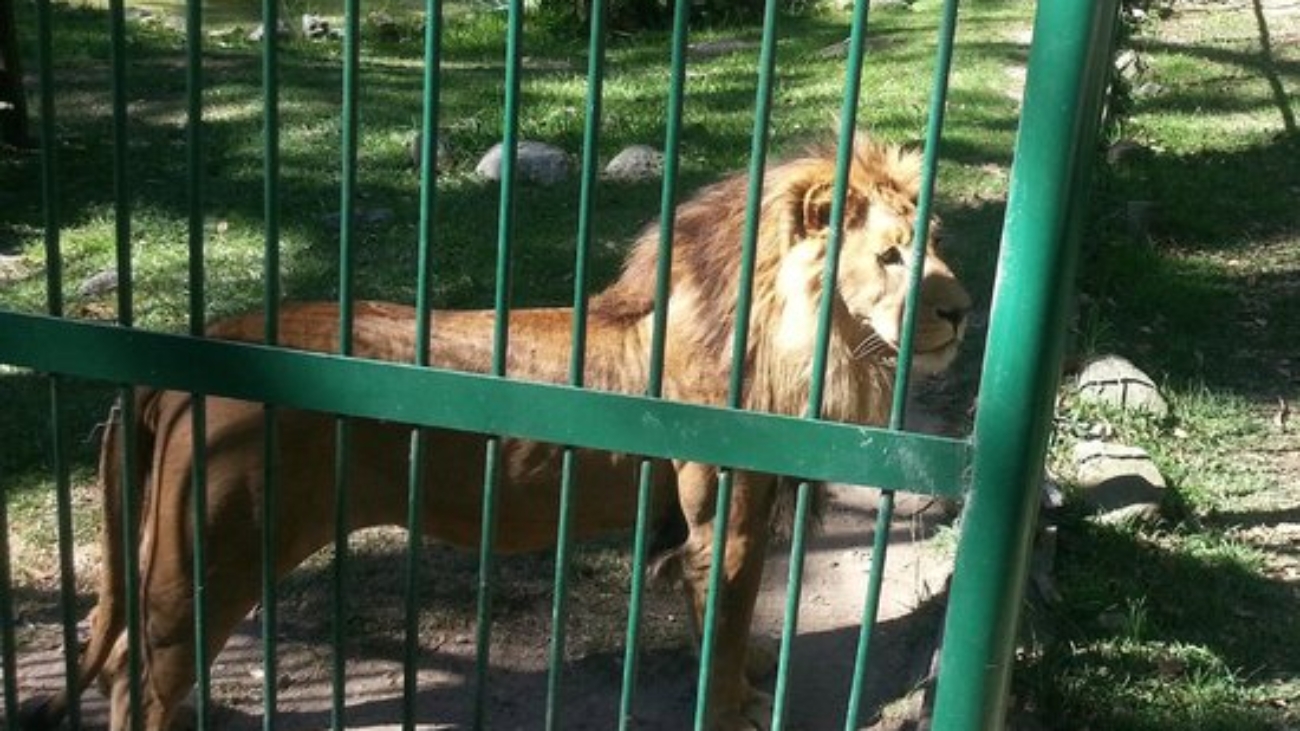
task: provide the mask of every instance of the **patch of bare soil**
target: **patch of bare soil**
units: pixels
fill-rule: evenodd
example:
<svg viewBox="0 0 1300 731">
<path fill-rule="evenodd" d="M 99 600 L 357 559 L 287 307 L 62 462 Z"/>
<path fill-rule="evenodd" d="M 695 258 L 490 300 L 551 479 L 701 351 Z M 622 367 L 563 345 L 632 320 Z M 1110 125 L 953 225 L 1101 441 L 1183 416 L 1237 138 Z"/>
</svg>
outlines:
<svg viewBox="0 0 1300 731">
<path fill-rule="evenodd" d="M 875 491 L 838 486 L 824 525 L 807 554 L 799 636 L 794 647 L 790 692 L 790 729 L 842 728 L 865 594 L 876 499 Z M 873 638 L 867 709 L 906 694 L 926 676 L 938 633 L 943 590 L 950 567 L 946 551 L 929 540 L 944 513 L 927 500 L 901 500 L 889 557 L 879 624 Z M 397 724 L 401 718 L 403 602 L 398 530 L 361 533 L 356 540 L 347 620 L 347 726 L 370 727 Z M 626 551 L 620 546 L 584 548 L 577 557 L 572 588 L 563 707 L 564 729 L 615 728 L 622 676 L 627 567 Z M 491 729 L 536 729 L 544 717 L 554 563 L 549 555 L 502 559 L 494 601 L 489 702 Z M 436 547 L 426 552 L 424 569 L 429 582 L 420 619 L 421 652 L 416 716 L 422 728 L 469 728 L 472 724 L 476 561 L 471 555 Z M 282 594 L 277 673 L 279 728 L 292 731 L 330 726 L 331 688 L 330 606 L 327 559 L 322 558 L 287 580 Z M 694 708 L 696 662 L 680 597 L 661 587 L 649 594 L 636 700 L 637 729 L 689 728 Z M 213 669 L 214 728 L 231 731 L 261 729 L 263 709 L 261 641 L 256 617 L 247 619 L 218 658 Z M 61 687 L 62 655 L 52 625 L 42 649 L 21 658 L 19 673 L 23 698 Z M 779 553 L 770 559 L 755 626 L 761 634 L 778 637 L 784 609 L 788 556 Z M 104 728 L 107 707 L 97 692 L 86 693 L 83 711 L 89 728 Z"/>
<path fill-rule="evenodd" d="M 1243 464 L 1263 475 L 1274 488 L 1236 498 L 1232 512 L 1221 512 L 1212 516 L 1213 522 L 1226 526 L 1238 537 L 1261 552 L 1264 557 L 1264 572 L 1268 577 L 1293 586 L 1295 597 L 1300 604 L 1300 435 L 1288 421 L 1284 431 L 1280 426 L 1277 433 L 1252 450 L 1241 455 Z"/>
</svg>

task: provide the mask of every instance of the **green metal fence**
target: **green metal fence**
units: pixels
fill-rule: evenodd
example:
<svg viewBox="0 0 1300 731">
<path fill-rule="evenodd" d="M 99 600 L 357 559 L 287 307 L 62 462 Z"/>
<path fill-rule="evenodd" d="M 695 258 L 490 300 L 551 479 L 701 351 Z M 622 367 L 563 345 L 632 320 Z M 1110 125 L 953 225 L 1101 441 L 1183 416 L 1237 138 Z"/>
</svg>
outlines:
<svg viewBox="0 0 1300 731">
<path fill-rule="evenodd" d="M 583 389 L 591 229 L 600 145 L 607 11 L 604 0 L 593 0 L 573 297 L 573 340 L 567 384 L 555 385 L 509 380 L 506 376 L 516 193 L 524 2 L 510 0 L 505 73 L 506 89 L 491 370 L 483 375 L 429 368 L 431 256 L 438 237 L 433 223 L 443 11 L 440 0 L 427 0 L 415 363 L 397 364 L 351 358 L 359 123 L 360 2 L 347 0 L 344 34 L 338 303 L 340 353 L 328 355 L 278 349 L 281 194 L 278 43 L 263 43 L 265 346 L 202 339 L 205 311 L 204 153 L 204 25 L 199 1 L 187 5 L 187 182 L 189 193 L 189 332 L 170 334 L 135 328 L 131 245 L 132 225 L 125 8 L 121 0 L 109 3 L 118 323 L 109 325 L 65 317 L 56 144 L 58 131 L 51 57 L 54 28 L 49 0 L 37 0 L 38 77 L 47 272 L 47 315 L 0 310 L 0 363 L 48 374 L 66 677 L 75 675 L 77 638 L 68 435 L 61 421 L 69 378 L 146 385 L 194 393 L 194 516 L 205 516 L 205 395 L 266 403 L 267 484 L 276 484 L 277 408 L 309 409 L 337 415 L 338 444 L 347 442 L 352 417 L 488 434 L 473 689 L 473 727 L 490 727 L 494 514 L 501 438 L 518 437 L 565 445 L 547 702 L 538 726 L 566 728 L 562 696 L 576 449 L 598 449 L 642 455 L 619 728 L 633 724 L 649 503 L 656 458 L 722 465 L 717 499 L 726 505 L 736 469 L 883 487 L 878 526 L 890 525 L 895 490 L 965 499 L 959 554 L 950 595 L 934 720 L 935 729 L 1000 728 L 1014 636 L 1059 361 L 1063 313 L 1077 245 L 1108 62 L 1116 3 L 1105 0 L 1064 0 L 1039 6 L 1004 231 L 975 431 L 966 441 L 902 432 L 912 328 L 905 330 L 890 424 L 868 428 L 819 420 L 831 309 L 830 287 L 825 288 L 812 387 L 805 419 L 739 410 L 744 364 L 737 355 L 725 408 L 662 399 L 667 292 L 678 185 L 690 1 L 675 3 L 653 339 L 645 394 L 619 394 Z M 776 58 L 777 1 L 768 0 L 765 10 L 750 158 L 750 186 L 736 322 L 747 323 Z M 859 1 L 853 14 L 840 119 L 836 196 L 825 282 L 835 282 L 852 135 L 857 119 L 868 32 L 868 2 Z M 947 0 L 939 29 L 914 245 L 926 243 L 958 11 L 957 0 Z M 333 571 L 333 724 L 344 726 L 348 698 L 342 615 L 348 553 L 347 450 L 339 449 Z M 789 584 L 771 728 L 785 725 L 791 647 L 795 643 L 810 490 L 805 482 L 798 489 Z M 16 719 L 21 701 L 15 643 L 7 500 L 0 500 L 0 618 L 5 718 Z M 877 529 L 845 729 L 857 728 L 890 531 Z M 128 583 L 126 611 L 131 698 L 140 698 L 140 613 L 134 587 L 138 510 L 128 501 L 120 527 Z M 424 432 L 412 428 L 406 592 L 418 596 L 421 532 Z M 277 586 L 268 569 L 262 587 L 265 729 L 276 726 Z M 407 607 L 402 724 L 414 726 L 419 664 L 418 613 Z M 198 720 L 209 726 L 210 658 L 201 641 L 196 659 Z M 706 728 L 710 673 L 700 672 L 695 727 Z M 205 636 L 205 587 L 201 579 L 194 588 L 197 636 Z M 715 621 L 721 561 L 714 562 L 706 627 Z M 123 475 L 135 474 L 134 432 L 127 428 Z M 279 26 L 279 2 L 264 0 L 264 27 Z M 203 578 L 206 553 L 202 533 L 194 548 L 195 576 Z M 706 669 L 713 660 L 713 633 L 705 631 L 699 664 Z M 131 385 L 122 386 L 122 422 L 133 423 Z M 263 495 L 265 516 L 281 512 L 274 488 Z M 738 325 L 731 352 L 744 354 L 747 328 Z M 261 547 L 268 555 L 276 540 L 270 520 Z M 68 708 L 72 728 L 82 725 L 76 701 Z M 714 555 L 723 553 L 725 526 L 719 525 Z M 921 269 L 913 266 L 911 311 Z"/>
</svg>

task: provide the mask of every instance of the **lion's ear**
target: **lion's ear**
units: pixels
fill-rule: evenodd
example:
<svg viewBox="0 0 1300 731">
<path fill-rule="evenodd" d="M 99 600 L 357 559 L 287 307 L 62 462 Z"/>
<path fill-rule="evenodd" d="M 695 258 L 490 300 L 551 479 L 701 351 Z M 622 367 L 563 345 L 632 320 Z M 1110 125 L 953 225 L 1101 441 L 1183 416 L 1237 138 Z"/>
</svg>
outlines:
<svg viewBox="0 0 1300 731">
<path fill-rule="evenodd" d="M 833 186 L 829 183 L 821 182 L 810 185 L 805 191 L 803 197 L 800 223 L 801 233 L 805 236 L 809 236 L 822 233 L 830 226 Z"/>
<path fill-rule="evenodd" d="M 834 186 L 829 182 L 818 182 L 811 185 L 804 191 L 800 223 L 803 236 L 824 234 L 830 226 Z M 853 190 L 849 190 L 846 195 L 845 218 L 844 224 L 846 228 L 851 229 L 861 225 L 865 212 L 864 199 Z"/>
</svg>

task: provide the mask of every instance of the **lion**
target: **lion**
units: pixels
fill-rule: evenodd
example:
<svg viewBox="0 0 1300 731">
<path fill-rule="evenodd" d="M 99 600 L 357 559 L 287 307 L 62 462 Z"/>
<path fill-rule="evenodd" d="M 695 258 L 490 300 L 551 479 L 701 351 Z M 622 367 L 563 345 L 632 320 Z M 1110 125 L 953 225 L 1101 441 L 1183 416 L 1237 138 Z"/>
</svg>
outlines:
<svg viewBox="0 0 1300 731">
<path fill-rule="evenodd" d="M 111 699 L 111 729 L 124 730 L 135 713 L 149 731 L 166 729 L 195 681 L 192 471 L 192 396 L 181 392 L 139 387 L 136 393 L 138 483 L 144 492 L 139 523 L 142 670 L 140 708 L 130 708 L 120 544 L 122 425 L 106 428 L 101 455 L 104 558 L 98 600 L 74 688 L 78 694 L 97 676 Z M 823 418 L 878 426 L 888 420 L 921 176 L 917 154 L 860 136 L 855 142 L 843 219 L 842 249 L 831 313 Z M 790 416 L 805 414 L 829 237 L 835 161 L 823 150 L 770 167 L 764 178 L 741 406 Z M 726 404 L 748 178 L 741 174 L 706 188 L 676 210 L 667 318 L 663 394 L 668 399 L 714 405 Z M 235 627 L 259 601 L 266 410 L 260 404 L 209 396 L 206 407 L 208 657 L 215 657 Z M 750 627 L 782 477 L 740 470 L 734 473 L 709 701 L 712 730 L 767 729 L 772 699 L 752 686 L 747 675 Z M 336 416 L 282 408 L 275 410 L 280 506 L 293 520 L 276 520 L 274 568 L 280 577 L 332 541 Z M 647 389 L 658 235 L 652 224 L 635 240 L 619 277 L 590 302 L 584 383 L 591 388 L 638 395 Z M 712 550 L 719 468 L 693 462 L 658 460 L 651 503 L 657 525 L 676 524 L 683 537 L 668 553 L 699 628 L 703 620 Z M 542 551 L 555 545 L 561 447 L 520 439 L 501 441 L 496 552 Z M 479 544 L 486 442 L 483 435 L 429 428 L 422 528 L 430 538 L 468 548 Z M 358 419 L 350 421 L 349 527 L 406 524 L 410 425 Z M 637 455 L 578 450 L 573 531 L 578 539 L 627 530 L 635 522 Z M 936 373 L 951 364 L 962 338 L 971 301 L 930 240 L 925 249 L 912 363 L 917 372 Z M 512 312 L 506 373 L 511 377 L 551 383 L 566 382 L 572 310 L 546 307 Z M 429 360 L 434 367 L 486 373 L 491 365 L 492 311 L 435 311 Z M 416 312 L 409 306 L 365 300 L 354 305 L 354 356 L 413 363 Z M 339 309 L 336 303 L 287 303 L 279 312 L 279 345 L 308 351 L 338 352 Z M 264 315 L 254 313 L 210 324 L 208 337 L 256 343 L 263 339 Z M 64 694 L 43 701 L 28 717 L 28 728 L 49 728 L 63 716 L 69 699 Z"/>
</svg>

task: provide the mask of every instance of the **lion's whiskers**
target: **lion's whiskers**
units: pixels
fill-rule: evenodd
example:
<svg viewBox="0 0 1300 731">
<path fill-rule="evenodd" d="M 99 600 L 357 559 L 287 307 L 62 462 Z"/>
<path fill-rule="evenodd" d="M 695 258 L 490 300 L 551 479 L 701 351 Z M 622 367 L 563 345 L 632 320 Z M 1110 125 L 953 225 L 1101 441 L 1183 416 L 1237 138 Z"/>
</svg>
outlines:
<svg viewBox="0 0 1300 731">
<path fill-rule="evenodd" d="M 891 350 L 892 346 L 879 335 L 874 332 L 870 332 L 863 339 L 851 352 L 851 357 L 856 360 L 875 356 L 881 353 Z"/>
</svg>

